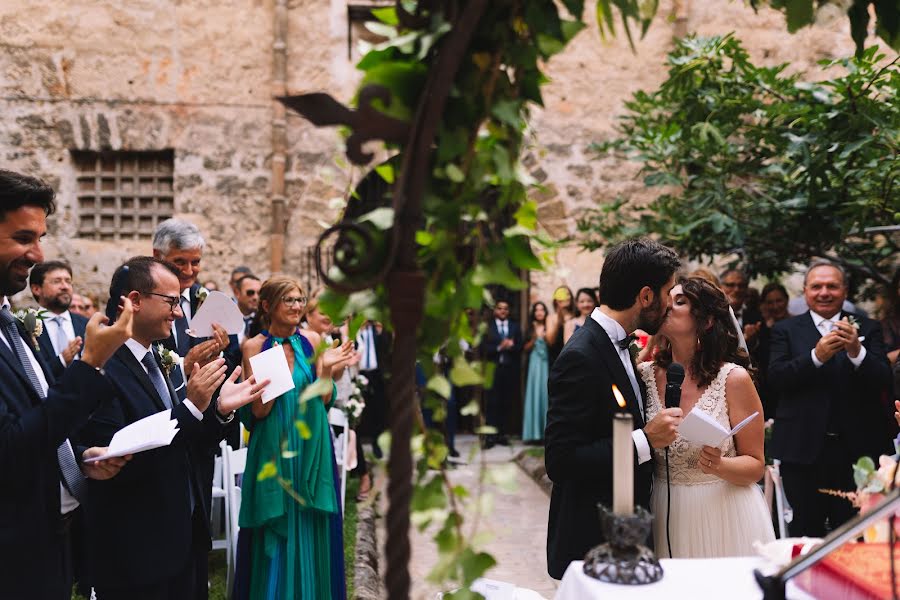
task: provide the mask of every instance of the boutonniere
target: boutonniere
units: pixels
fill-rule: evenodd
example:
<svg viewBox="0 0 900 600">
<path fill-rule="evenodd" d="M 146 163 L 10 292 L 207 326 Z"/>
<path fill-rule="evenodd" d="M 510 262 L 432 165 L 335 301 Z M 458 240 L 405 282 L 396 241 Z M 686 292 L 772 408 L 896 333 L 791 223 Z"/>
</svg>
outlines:
<svg viewBox="0 0 900 600">
<path fill-rule="evenodd" d="M 37 310 L 29 308 L 17 309 L 14 315 L 22 324 L 24 328 L 31 338 L 31 342 L 35 350 L 39 350 L 38 339 L 43 331 L 43 321 L 46 317 L 46 310 L 42 308 Z"/>
<path fill-rule="evenodd" d="M 156 348 L 161 360 L 162 367 L 166 374 L 168 376 L 172 370 L 179 362 L 179 357 L 176 352 L 166 348 L 161 344 L 157 344 Z"/>
<path fill-rule="evenodd" d="M 202 286 L 198 290 L 196 295 L 197 301 L 197 308 L 199 309 L 202 304 L 206 299 L 209 293 L 208 289 Z"/>
<path fill-rule="evenodd" d="M 847 322 L 851 325 L 858 331 L 860 328 L 860 324 L 857 318 L 853 315 L 847 315 L 845 318 Z"/>
</svg>

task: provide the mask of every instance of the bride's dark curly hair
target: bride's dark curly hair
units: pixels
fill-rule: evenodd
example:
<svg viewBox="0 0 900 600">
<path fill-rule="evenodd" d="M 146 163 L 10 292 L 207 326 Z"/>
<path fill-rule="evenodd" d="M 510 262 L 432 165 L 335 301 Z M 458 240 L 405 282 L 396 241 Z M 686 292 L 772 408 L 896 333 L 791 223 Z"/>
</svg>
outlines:
<svg viewBox="0 0 900 600">
<path fill-rule="evenodd" d="M 739 346 L 738 338 L 729 308 L 728 300 L 722 290 L 706 280 L 698 277 L 682 278 L 679 283 L 682 287 L 684 295 L 690 303 L 690 311 L 697 325 L 698 347 L 690 365 L 686 365 L 699 387 L 709 386 L 727 361 L 740 365 L 753 374 L 748 353 Z M 663 339 L 655 359 L 655 365 L 664 371 L 672 362 L 671 347 L 668 340 Z"/>
</svg>

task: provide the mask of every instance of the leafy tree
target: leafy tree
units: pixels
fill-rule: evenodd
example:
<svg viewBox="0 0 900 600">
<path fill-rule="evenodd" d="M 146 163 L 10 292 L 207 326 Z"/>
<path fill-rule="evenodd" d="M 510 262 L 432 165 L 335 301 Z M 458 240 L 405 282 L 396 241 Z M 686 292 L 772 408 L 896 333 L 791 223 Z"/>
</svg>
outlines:
<svg viewBox="0 0 900 600">
<path fill-rule="evenodd" d="M 668 57 L 669 76 L 656 92 L 637 92 L 628 103 L 620 127 L 621 138 L 594 146 L 599 153 L 617 151 L 641 162 L 645 185 L 658 191 L 656 197 L 643 207 L 625 198 L 586 212 L 578 223 L 587 247 L 594 248 L 630 235 L 657 235 L 692 258 L 707 259 L 725 254 L 744 264 L 751 272 L 771 276 L 816 256 L 829 256 L 856 274 L 856 281 L 885 281 L 898 255 L 897 239 L 888 235 L 866 235 L 864 228 L 900 223 L 900 70 L 897 59 L 887 64 L 874 46 L 860 56 L 821 63 L 835 76 L 815 84 L 784 73 L 785 65 L 764 68 L 752 64 L 738 40 L 730 36 L 684 39 Z"/>
</svg>

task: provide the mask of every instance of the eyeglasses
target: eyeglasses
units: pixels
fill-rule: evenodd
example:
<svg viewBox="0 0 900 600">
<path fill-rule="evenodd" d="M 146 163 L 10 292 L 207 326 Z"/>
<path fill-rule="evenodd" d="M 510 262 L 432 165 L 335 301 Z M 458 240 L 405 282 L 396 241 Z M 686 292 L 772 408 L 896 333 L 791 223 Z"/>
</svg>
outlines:
<svg viewBox="0 0 900 600">
<path fill-rule="evenodd" d="M 162 298 L 165 303 L 169 305 L 171 311 L 173 311 L 180 306 L 180 297 L 151 292 L 144 295 L 149 295 L 156 296 Z"/>
<path fill-rule="evenodd" d="M 292 307 L 295 303 L 301 306 L 305 306 L 307 302 L 307 297 L 300 296 L 302 297 L 283 297 L 282 300 L 283 304 L 288 307 Z"/>
</svg>

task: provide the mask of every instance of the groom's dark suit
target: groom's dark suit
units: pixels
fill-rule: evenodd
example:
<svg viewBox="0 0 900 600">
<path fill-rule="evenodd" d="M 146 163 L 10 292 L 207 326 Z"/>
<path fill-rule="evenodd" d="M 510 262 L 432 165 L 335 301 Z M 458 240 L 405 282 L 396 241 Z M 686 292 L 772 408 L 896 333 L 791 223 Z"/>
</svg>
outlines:
<svg viewBox="0 0 900 600">
<path fill-rule="evenodd" d="M 626 398 L 628 412 L 632 413 L 635 429 L 644 427 L 639 404 L 643 407 L 645 395 L 641 378 L 637 377 L 643 398 L 635 398 L 633 387 L 616 349 L 606 331 L 590 316 L 564 347 L 554 364 L 549 379 L 549 408 L 545 439 L 547 473 L 553 484 L 548 527 L 547 553 L 548 571 L 553 578 L 561 579 L 571 560 L 581 560 L 589 549 L 605 541 L 601 532 L 597 503 L 612 507 L 612 417 L 620 410 L 610 388 L 615 383 Z M 652 460 L 639 466 L 635 450 L 634 498 L 637 504 L 648 507 L 650 498 L 652 471 Z"/>
<path fill-rule="evenodd" d="M 91 531 L 92 553 L 96 586 L 100 589 L 153 589 L 169 585 L 161 597 L 181 597 L 176 592 L 180 587 L 171 581 L 179 580 L 192 558 L 192 551 L 201 553 L 209 550 L 209 508 L 197 467 L 197 462 L 204 449 L 218 442 L 224 435 L 223 425 L 207 411 L 202 420 L 197 420 L 184 403 L 175 399 L 172 417 L 178 421 L 179 431 L 171 445 L 136 454 L 118 476 L 110 480 L 90 482 L 88 520 Z M 123 345 L 105 366 L 106 376 L 116 393 L 107 397 L 82 431 L 83 441 L 92 445 L 107 445 L 115 432 L 133 422 L 164 410 L 165 406 L 146 371 L 129 348 Z M 171 397 L 177 398 L 170 381 L 165 377 Z"/>
<path fill-rule="evenodd" d="M 857 368 L 852 364 L 846 351 L 840 351 L 820 367 L 815 366 L 811 354 L 822 335 L 816 327 L 811 314 L 807 313 L 778 322 L 772 330 L 768 383 L 779 396 L 771 445 L 772 455 L 782 461 L 781 469 L 787 497 L 794 510 L 794 520 L 790 523 L 791 535 L 823 536 L 826 515 L 834 529 L 854 513 L 849 501 L 820 494 L 820 488 L 853 489 L 852 465 L 860 456 L 867 455 L 876 460 L 881 453 L 889 453 L 892 419 L 880 400 L 890 385 L 890 368 L 886 356 L 881 328 L 878 322 L 857 315 L 866 356 Z M 843 312 L 832 319 L 837 320 L 848 314 Z"/>
</svg>

